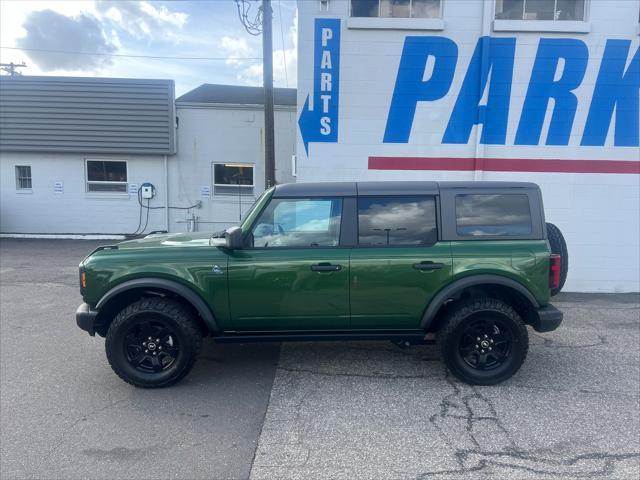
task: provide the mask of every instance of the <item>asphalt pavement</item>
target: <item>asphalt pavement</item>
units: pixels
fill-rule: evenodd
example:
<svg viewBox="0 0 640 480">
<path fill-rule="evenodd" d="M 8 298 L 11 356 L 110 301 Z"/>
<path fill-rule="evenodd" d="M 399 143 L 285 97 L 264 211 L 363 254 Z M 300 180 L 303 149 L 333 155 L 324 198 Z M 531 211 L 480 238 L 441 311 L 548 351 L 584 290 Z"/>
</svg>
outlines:
<svg viewBox="0 0 640 480">
<path fill-rule="evenodd" d="M 336 479 L 552 479 L 638 479 L 640 474 L 640 296 L 636 294 L 597 295 L 560 294 L 553 303 L 565 312 L 565 321 L 558 331 L 539 335 L 530 329 L 531 349 L 522 370 L 510 380 L 495 387 L 470 387 L 448 376 L 433 346 L 415 346 L 403 351 L 387 342 L 307 343 L 248 345 L 216 345 L 207 340 L 193 372 L 177 386 L 159 390 L 139 390 L 119 380 L 111 371 L 104 355 L 104 339 L 90 337 L 75 326 L 74 312 L 80 300 L 77 283 L 77 262 L 100 242 L 2 239 L 0 245 L 0 475 L 2 479 L 42 478 L 187 479 Z"/>
<path fill-rule="evenodd" d="M 169 389 L 144 390 L 128 386 L 112 373 L 105 356 L 104 339 L 87 335 L 75 325 L 75 310 L 82 301 L 79 293 L 77 266 L 84 256 L 102 242 L 59 240 L 24 240 L 2 239 L 0 243 L 0 476 L 3 480 L 28 478 L 41 479 L 131 478 L 144 479 L 240 479 L 248 477 L 267 406 L 279 352 L 278 344 L 217 345 L 205 340 L 201 355 L 194 369 L 184 381 Z"/>
</svg>

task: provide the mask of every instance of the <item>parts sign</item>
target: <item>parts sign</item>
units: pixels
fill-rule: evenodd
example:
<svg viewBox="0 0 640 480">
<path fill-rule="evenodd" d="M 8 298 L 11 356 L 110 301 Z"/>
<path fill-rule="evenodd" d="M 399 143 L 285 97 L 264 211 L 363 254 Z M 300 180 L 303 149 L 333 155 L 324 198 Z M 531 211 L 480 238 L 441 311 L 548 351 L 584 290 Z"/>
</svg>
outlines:
<svg viewBox="0 0 640 480">
<path fill-rule="evenodd" d="M 640 51 L 630 39 L 605 39 L 602 52 L 595 55 L 583 40 L 575 38 L 539 38 L 535 55 L 530 66 L 520 64 L 523 60 L 517 53 L 517 37 L 479 37 L 469 60 L 460 61 L 459 46 L 455 41 L 444 36 L 427 35 L 417 36 L 408 35 L 404 39 L 392 97 L 385 101 L 388 111 L 384 133 L 377 141 L 383 143 L 410 143 L 411 135 L 416 133 L 414 118 L 417 108 L 428 108 L 429 103 L 437 102 L 451 94 L 456 95 L 448 120 L 444 122 L 440 144 L 469 144 L 473 127 L 482 125 L 480 144 L 530 146 L 536 145 L 559 146 L 570 145 L 570 138 L 577 138 L 576 147 L 605 147 L 609 136 L 613 147 L 640 147 L 639 104 L 640 78 Z M 314 28 L 314 54 L 313 91 L 307 97 L 299 117 L 299 126 L 307 155 L 309 142 L 338 142 L 340 54 L 340 19 L 316 18 Z M 527 72 L 527 88 L 521 105 L 513 105 L 512 87 L 516 72 Z M 591 67 L 597 71 L 594 84 L 582 85 L 590 62 L 598 62 Z M 586 113 L 586 121 L 573 125 L 578 107 Z M 512 134 L 507 132 L 509 122 L 518 125 Z M 454 78 L 461 78 L 460 86 L 454 86 Z M 462 75 L 455 75 L 459 68 L 465 69 Z M 549 128 L 545 129 L 545 118 L 549 119 Z"/>
<path fill-rule="evenodd" d="M 339 85 L 340 59 L 340 19 L 334 19 L 316 18 L 315 22 L 314 39 L 314 66 L 313 95 L 307 97 L 299 119 L 299 125 L 307 154 L 309 142 L 338 142 Z"/>
</svg>

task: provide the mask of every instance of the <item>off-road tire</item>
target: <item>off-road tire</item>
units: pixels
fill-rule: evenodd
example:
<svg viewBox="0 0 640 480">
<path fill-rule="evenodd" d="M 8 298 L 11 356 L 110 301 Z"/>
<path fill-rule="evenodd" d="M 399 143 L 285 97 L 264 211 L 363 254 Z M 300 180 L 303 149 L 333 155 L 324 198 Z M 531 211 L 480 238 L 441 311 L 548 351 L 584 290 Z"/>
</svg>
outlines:
<svg viewBox="0 0 640 480">
<path fill-rule="evenodd" d="M 112 369 L 122 380 L 137 387 L 148 388 L 157 388 L 166 387 L 176 383 L 188 374 L 195 362 L 202 340 L 202 335 L 193 316 L 185 307 L 175 300 L 160 297 L 142 298 L 129 305 L 116 315 L 108 330 L 105 343 L 106 355 Z M 158 319 L 168 325 L 177 338 L 179 350 L 171 366 L 160 372 L 148 373 L 140 371 L 133 367 L 127 358 L 125 350 L 125 337 L 130 328 L 143 319 Z"/>
<path fill-rule="evenodd" d="M 466 383 L 476 385 L 492 385 L 500 383 L 511 377 L 520 369 L 527 355 L 529 342 L 526 326 L 516 311 L 509 305 L 499 300 L 486 297 L 477 297 L 463 300 L 452 306 L 444 323 L 437 334 L 437 344 L 442 358 L 446 366 L 454 376 Z M 460 350 L 462 339 L 470 325 L 484 319 L 492 319 L 507 328 L 511 336 L 511 346 L 509 354 L 504 356 L 504 363 L 491 370 L 484 371 L 476 369 L 467 364 Z"/>
<path fill-rule="evenodd" d="M 551 223 L 546 223 L 548 239 L 552 253 L 561 255 L 560 283 L 558 287 L 550 290 L 550 294 L 553 296 L 558 294 L 562 289 L 565 283 L 568 271 L 569 261 L 568 248 L 565 240 L 559 228 Z"/>
</svg>

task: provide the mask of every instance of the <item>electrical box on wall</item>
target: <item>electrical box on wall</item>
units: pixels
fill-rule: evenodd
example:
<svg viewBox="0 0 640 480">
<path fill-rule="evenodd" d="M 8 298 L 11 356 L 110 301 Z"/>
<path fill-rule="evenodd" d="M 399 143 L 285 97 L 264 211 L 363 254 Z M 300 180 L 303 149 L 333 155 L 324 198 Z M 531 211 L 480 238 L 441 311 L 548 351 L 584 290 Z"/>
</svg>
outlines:
<svg viewBox="0 0 640 480">
<path fill-rule="evenodd" d="M 147 182 L 148 183 L 143 183 L 141 186 L 141 197 L 144 199 L 150 199 L 154 197 L 155 195 L 155 188 L 152 184 Z"/>
</svg>

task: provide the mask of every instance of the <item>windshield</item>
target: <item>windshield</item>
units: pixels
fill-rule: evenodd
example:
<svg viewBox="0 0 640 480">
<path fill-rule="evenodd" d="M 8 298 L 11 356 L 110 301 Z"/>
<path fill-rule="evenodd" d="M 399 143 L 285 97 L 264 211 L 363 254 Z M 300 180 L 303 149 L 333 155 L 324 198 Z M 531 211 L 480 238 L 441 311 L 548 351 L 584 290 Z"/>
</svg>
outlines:
<svg viewBox="0 0 640 480">
<path fill-rule="evenodd" d="M 274 187 L 264 191 L 256 200 L 249 209 L 244 215 L 244 217 L 240 223 L 240 227 L 242 228 L 243 232 L 246 232 L 252 223 L 256 213 L 260 210 L 258 207 L 263 205 L 263 204 L 273 191 Z"/>
</svg>

